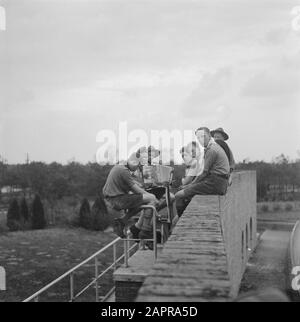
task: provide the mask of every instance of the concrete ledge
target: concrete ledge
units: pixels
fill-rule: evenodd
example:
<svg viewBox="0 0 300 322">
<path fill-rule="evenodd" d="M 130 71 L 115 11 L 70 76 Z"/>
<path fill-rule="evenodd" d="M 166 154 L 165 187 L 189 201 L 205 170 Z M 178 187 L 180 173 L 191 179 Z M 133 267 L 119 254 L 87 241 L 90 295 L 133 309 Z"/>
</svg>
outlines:
<svg viewBox="0 0 300 322">
<path fill-rule="evenodd" d="M 253 170 L 234 173 L 233 182 L 225 196 L 195 196 L 180 219 L 153 268 L 150 272 L 138 294 L 137 301 L 156 301 L 160 300 L 173 302 L 192 301 L 228 301 L 236 297 L 245 267 L 250 254 L 256 244 L 256 174 Z"/>
<path fill-rule="evenodd" d="M 145 278 L 149 273 L 154 264 L 154 255 L 153 251 L 149 250 L 139 250 L 128 260 L 128 267 L 121 267 L 116 270 L 113 275 L 115 281 L 138 282 L 143 282 Z"/>
<path fill-rule="evenodd" d="M 137 296 L 138 291 L 142 285 L 145 279 L 149 274 L 154 264 L 155 260 L 153 251 L 148 249 L 146 250 L 138 250 L 134 255 L 129 258 L 128 263 L 128 267 L 121 266 L 114 272 L 113 276 L 115 283 L 115 302 L 130 302 L 134 301 Z M 161 252 L 162 246 L 158 244 L 158 254 Z"/>
</svg>

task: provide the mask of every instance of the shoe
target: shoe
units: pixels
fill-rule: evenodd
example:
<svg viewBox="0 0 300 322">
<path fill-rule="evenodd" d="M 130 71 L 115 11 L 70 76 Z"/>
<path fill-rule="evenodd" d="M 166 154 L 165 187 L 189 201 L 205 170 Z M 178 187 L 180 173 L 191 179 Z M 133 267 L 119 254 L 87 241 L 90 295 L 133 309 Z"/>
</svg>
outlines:
<svg viewBox="0 0 300 322">
<path fill-rule="evenodd" d="M 124 230 L 125 226 L 123 222 L 122 222 L 120 218 L 116 218 L 114 221 L 114 231 L 120 238 L 124 238 L 127 236 L 124 234 Z"/>
<path fill-rule="evenodd" d="M 145 244 L 150 250 L 153 250 L 154 246 L 153 248 L 153 242 L 151 241 L 146 241 Z"/>
<path fill-rule="evenodd" d="M 134 225 L 132 225 L 129 229 L 132 235 L 132 238 L 135 239 L 139 239 L 139 235 L 140 229 L 139 229 Z M 137 243 L 139 243 L 139 240 L 134 241 Z"/>
</svg>

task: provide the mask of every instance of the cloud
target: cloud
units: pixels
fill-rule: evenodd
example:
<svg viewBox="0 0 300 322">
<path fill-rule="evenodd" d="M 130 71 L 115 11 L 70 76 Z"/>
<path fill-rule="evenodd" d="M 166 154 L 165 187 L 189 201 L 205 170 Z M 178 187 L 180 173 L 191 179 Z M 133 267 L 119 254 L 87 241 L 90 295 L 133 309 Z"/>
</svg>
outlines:
<svg viewBox="0 0 300 322">
<path fill-rule="evenodd" d="M 209 117 L 214 114 L 218 111 L 222 111 L 222 107 L 224 103 L 223 99 L 226 93 L 226 91 L 230 89 L 232 76 L 232 72 L 231 68 L 227 67 L 226 68 L 222 68 L 212 73 L 205 73 L 200 81 L 196 87 L 192 90 L 190 94 L 185 100 L 182 105 L 181 113 L 186 118 L 192 118 L 196 116 Z"/>
<path fill-rule="evenodd" d="M 299 95 L 300 89 L 300 64 L 298 59 L 300 59 L 300 52 L 297 55 L 289 57 L 284 57 L 282 58 L 267 69 L 262 70 L 258 72 L 248 80 L 244 87 L 241 90 L 241 95 L 248 97 L 273 97 L 284 97 L 292 95 Z"/>
<path fill-rule="evenodd" d="M 290 32 L 290 28 L 286 28 L 279 28 L 271 30 L 268 32 L 266 34 L 262 43 L 266 45 L 278 45 L 282 44 L 286 41 L 288 37 Z"/>
<path fill-rule="evenodd" d="M 94 136 L 102 128 L 115 128 L 119 121 L 127 120 L 130 128 L 157 129 L 193 129 L 204 123 L 212 127 L 223 126 L 234 133 L 240 131 L 245 139 L 257 123 L 261 135 L 265 137 L 274 132 L 256 121 L 259 117 L 265 120 L 268 115 L 268 108 L 286 105 L 295 106 L 297 75 L 300 63 L 300 56 L 290 57 L 299 45 L 299 38 L 293 31 L 285 41 L 284 31 L 291 21 L 290 10 L 294 5 L 294 0 L 226 0 L 177 1 L 163 0 L 129 1 L 125 0 L 77 1 L 69 0 L 33 1 L 8 0 L 7 5 L 7 31 L 0 34 L 0 98 L 2 122 L 6 136 L 1 139 L 6 144 L 5 153 L 10 160 L 23 160 L 25 151 L 37 158 L 42 155 L 47 160 L 57 158 L 63 159 L 75 155 L 82 160 L 94 153 Z M 237 150 L 248 153 L 249 147 L 240 140 L 234 141 Z M 264 142 L 259 146 L 252 142 L 251 158 L 255 158 L 259 149 L 263 150 Z M 279 115 L 273 123 L 281 122 Z M 44 142 L 52 143 L 42 149 Z M 278 57 L 284 56 L 279 64 Z"/>
</svg>

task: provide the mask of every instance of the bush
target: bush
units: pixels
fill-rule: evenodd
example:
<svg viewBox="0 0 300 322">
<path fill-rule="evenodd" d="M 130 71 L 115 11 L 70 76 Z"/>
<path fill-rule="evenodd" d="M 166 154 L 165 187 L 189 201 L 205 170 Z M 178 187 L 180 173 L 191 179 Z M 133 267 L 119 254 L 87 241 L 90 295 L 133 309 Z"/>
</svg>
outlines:
<svg viewBox="0 0 300 322">
<path fill-rule="evenodd" d="M 45 217 L 44 208 L 40 198 L 38 195 L 36 195 L 33 201 L 32 208 L 32 229 L 44 229 L 46 226 L 46 221 Z"/>
<path fill-rule="evenodd" d="M 92 211 L 91 213 L 93 222 L 92 229 L 94 230 L 98 230 L 102 231 L 106 229 L 110 224 L 110 222 L 105 203 L 102 197 L 97 197 L 92 207 Z"/>
<path fill-rule="evenodd" d="M 20 212 L 21 218 L 25 221 L 23 222 L 28 222 L 29 220 L 30 219 L 28 206 L 25 198 L 22 198 L 20 205 Z"/>
<path fill-rule="evenodd" d="M 281 210 L 280 204 L 275 204 L 273 207 L 273 211 L 277 212 L 277 211 Z"/>
<path fill-rule="evenodd" d="M 261 208 L 261 211 L 264 212 L 268 212 L 269 210 L 269 208 L 267 204 L 263 204 Z"/>
<path fill-rule="evenodd" d="M 13 199 L 10 204 L 8 209 L 7 216 L 7 227 L 8 227 L 10 231 L 16 231 L 20 229 L 21 227 L 21 220 L 20 211 L 17 199 Z"/>
<path fill-rule="evenodd" d="M 289 203 L 288 202 L 285 206 L 285 210 L 288 211 L 292 211 L 293 207 L 293 205 Z"/>
<path fill-rule="evenodd" d="M 79 212 L 79 225 L 84 228 L 89 229 L 91 228 L 92 224 L 92 220 L 90 206 L 88 201 L 85 197 L 82 201 L 81 206 Z"/>
</svg>

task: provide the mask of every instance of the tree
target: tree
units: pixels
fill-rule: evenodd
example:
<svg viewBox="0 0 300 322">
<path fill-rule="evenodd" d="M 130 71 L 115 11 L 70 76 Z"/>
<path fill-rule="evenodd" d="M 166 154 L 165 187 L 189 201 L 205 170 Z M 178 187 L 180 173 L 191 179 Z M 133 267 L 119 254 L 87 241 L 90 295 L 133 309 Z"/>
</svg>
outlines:
<svg viewBox="0 0 300 322">
<path fill-rule="evenodd" d="M 46 221 L 44 212 L 44 208 L 40 198 L 39 195 L 36 195 L 33 201 L 32 208 L 32 228 L 35 229 L 44 229 L 46 226 Z"/>
<path fill-rule="evenodd" d="M 106 206 L 104 201 L 102 197 L 100 196 L 98 197 L 97 197 L 92 207 L 92 209 L 91 213 L 93 222 L 92 229 L 94 230 L 98 230 L 102 231 L 106 229 L 110 224 L 109 215 L 108 215 Z"/>
<path fill-rule="evenodd" d="M 85 197 L 82 201 L 81 206 L 79 212 L 79 225 L 84 228 L 89 229 L 90 229 L 91 225 L 91 211 L 89 203 L 87 199 Z"/>
<path fill-rule="evenodd" d="M 20 204 L 20 214 L 21 218 L 25 221 L 23 222 L 28 222 L 30 218 L 29 213 L 28 206 L 25 198 L 23 197 Z"/>
<path fill-rule="evenodd" d="M 10 231 L 15 231 L 19 230 L 21 226 L 20 219 L 21 219 L 20 215 L 20 211 L 17 199 L 15 197 L 11 202 L 8 209 L 7 216 L 7 227 L 8 227 Z"/>
</svg>

